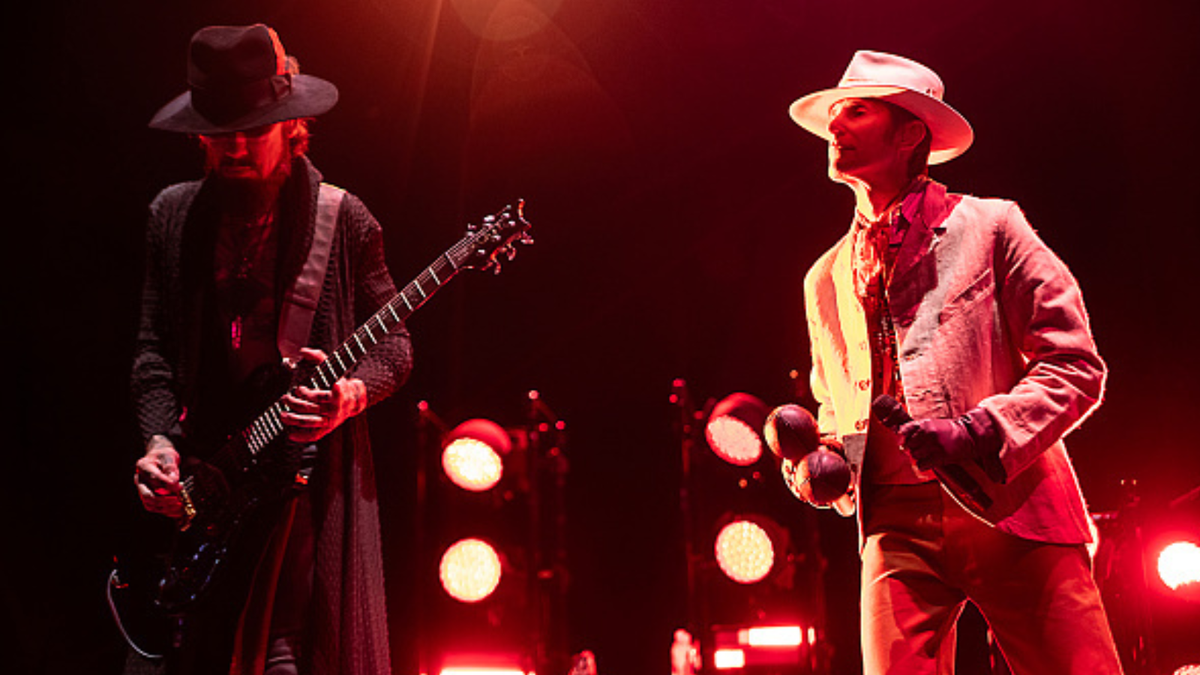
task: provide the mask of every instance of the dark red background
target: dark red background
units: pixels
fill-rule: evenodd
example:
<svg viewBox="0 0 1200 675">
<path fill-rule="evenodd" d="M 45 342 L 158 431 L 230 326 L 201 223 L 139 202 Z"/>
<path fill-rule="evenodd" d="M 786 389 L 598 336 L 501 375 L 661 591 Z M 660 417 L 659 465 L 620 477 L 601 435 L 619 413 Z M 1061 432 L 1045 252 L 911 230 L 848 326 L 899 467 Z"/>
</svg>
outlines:
<svg viewBox="0 0 1200 675">
<path fill-rule="evenodd" d="M 523 196 L 538 239 L 496 278 L 474 275 L 457 280 L 412 320 L 418 367 L 405 391 L 372 413 L 382 473 L 395 631 L 402 641 L 412 588 L 406 522 L 411 507 L 413 409 L 423 399 L 451 423 L 473 416 L 519 421 L 526 391 L 537 388 L 570 428 L 571 648 L 595 650 L 602 673 L 665 673 L 671 630 L 683 622 L 677 498 L 678 452 L 667 399 L 672 378 L 685 377 L 698 398 L 748 390 L 775 405 L 791 398 L 787 370 L 808 367 L 800 285 L 805 268 L 843 232 L 851 214 L 850 192 L 824 179 L 824 146 L 792 124 L 785 111 L 794 97 L 835 83 L 856 48 L 899 52 L 933 66 L 947 83 L 948 99 L 976 127 L 976 146 L 932 175 L 960 191 L 1015 199 L 1083 284 L 1100 350 L 1112 368 L 1106 404 L 1068 441 L 1081 482 L 1095 510 L 1115 508 L 1121 479 L 1137 479 L 1151 499 L 1170 499 L 1200 484 L 1197 419 L 1197 163 L 1198 12 L 1193 2 L 927 0 L 919 2 L 800 0 L 542 0 L 495 10 L 486 40 L 476 32 L 498 3 L 482 0 L 196 1 L 54 2 L 6 16 L 4 125 L 7 373 L 17 374 L 6 401 L 7 433 L 3 610 L 5 672 L 104 672 L 115 640 L 98 601 L 110 558 L 123 543 L 134 504 L 129 470 L 136 455 L 126 385 L 139 283 L 144 207 L 162 186 L 199 175 L 199 155 L 189 140 L 145 128 L 156 109 L 184 89 L 186 42 L 200 25 L 263 21 L 275 26 L 304 69 L 338 84 L 342 102 L 316 125 L 312 156 L 330 180 L 360 195 L 384 225 L 392 274 L 403 284 L 460 236 L 465 223 Z M 854 564 L 852 523 L 821 513 L 832 557 L 843 571 Z"/>
</svg>

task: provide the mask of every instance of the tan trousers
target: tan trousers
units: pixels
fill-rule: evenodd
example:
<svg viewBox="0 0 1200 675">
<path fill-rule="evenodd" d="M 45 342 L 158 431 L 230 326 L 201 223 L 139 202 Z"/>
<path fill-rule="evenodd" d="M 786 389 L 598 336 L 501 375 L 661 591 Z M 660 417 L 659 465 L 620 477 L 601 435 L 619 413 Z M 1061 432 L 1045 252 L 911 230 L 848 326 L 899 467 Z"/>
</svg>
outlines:
<svg viewBox="0 0 1200 675">
<path fill-rule="evenodd" d="M 996 530 L 965 511 L 934 482 L 917 485 L 871 487 L 863 513 L 865 542 L 862 554 L 862 643 L 865 675 L 947 675 L 954 672 L 955 625 L 967 599 L 981 609 L 1014 675 L 1120 675 L 1121 667 L 1084 545 L 1055 545 L 1021 539 Z"/>
</svg>

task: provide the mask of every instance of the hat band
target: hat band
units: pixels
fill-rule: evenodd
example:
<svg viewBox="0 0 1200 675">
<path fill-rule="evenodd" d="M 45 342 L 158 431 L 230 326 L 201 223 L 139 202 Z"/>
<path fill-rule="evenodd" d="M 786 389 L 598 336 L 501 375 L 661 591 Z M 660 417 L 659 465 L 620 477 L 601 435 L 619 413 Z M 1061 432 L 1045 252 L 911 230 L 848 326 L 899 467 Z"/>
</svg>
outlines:
<svg viewBox="0 0 1200 675">
<path fill-rule="evenodd" d="M 200 85 L 193 84 L 191 88 L 192 105 L 203 117 L 216 124 L 221 124 L 233 121 L 285 99 L 292 91 L 292 79 L 290 73 L 282 73 L 237 86 L 214 88 L 206 88 Z"/>
</svg>

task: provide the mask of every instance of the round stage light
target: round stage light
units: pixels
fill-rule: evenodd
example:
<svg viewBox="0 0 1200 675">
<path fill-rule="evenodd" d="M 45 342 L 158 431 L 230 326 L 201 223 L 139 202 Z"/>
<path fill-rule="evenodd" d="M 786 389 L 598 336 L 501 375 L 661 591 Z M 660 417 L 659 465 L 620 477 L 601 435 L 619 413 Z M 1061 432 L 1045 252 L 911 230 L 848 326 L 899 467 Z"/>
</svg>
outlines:
<svg viewBox="0 0 1200 675">
<path fill-rule="evenodd" d="M 714 452 L 724 460 L 738 466 L 747 466 L 754 463 L 762 456 L 764 447 L 760 433 L 768 414 L 767 406 L 759 399 L 746 393 L 734 393 L 721 400 L 713 409 L 705 428 L 706 439 Z"/>
<path fill-rule="evenodd" d="M 1190 541 L 1177 541 L 1163 548 L 1158 557 L 1157 567 L 1160 578 L 1171 590 L 1175 591 L 1190 585 L 1194 588 L 1200 581 L 1200 546 Z"/>
<path fill-rule="evenodd" d="M 485 419 L 473 419 L 459 425 L 447 435 L 442 457 L 443 470 L 453 483 L 466 490 L 477 492 L 485 491 L 495 486 L 504 474 L 502 456 L 511 450 L 511 442 L 507 434 L 499 425 Z"/>
<path fill-rule="evenodd" d="M 714 545 L 716 559 L 719 567 L 726 576 L 738 583 L 747 584 L 758 582 L 769 574 L 774 564 L 774 547 L 768 533 L 759 525 L 748 520 L 736 520 L 723 527 L 718 534 Z"/>
<path fill-rule="evenodd" d="M 762 454 L 762 443 L 757 433 L 742 421 L 731 417 L 722 417 L 710 421 L 706 429 L 707 439 L 714 450 L 722 459 L 739 466 L 747 466 L 757 461 Z"/>
<path fill-rule="evenodd" d="M 480 601 L 491 595 L 498 585 L 501 577 L 501 565 L 499 557 L 494 548 L 484 541 L 472 538 L 468 538 L 457 542 L 446 550 L 442 557 L 439 567 L 439 576 L 443 587 L 449 595 L 462 602 L 471 603 Z"/>
<path fill-rule="evenodd" d="M 442 461 L 443 469 L 452 482 L 466 490 L 480 492 L 490 489 L 498 483 L 503 473 L 503 463 L 498 453 L 488 444 L 477 439 L 465 437 L 451 442 L 443 452 Z"/>
</svg>

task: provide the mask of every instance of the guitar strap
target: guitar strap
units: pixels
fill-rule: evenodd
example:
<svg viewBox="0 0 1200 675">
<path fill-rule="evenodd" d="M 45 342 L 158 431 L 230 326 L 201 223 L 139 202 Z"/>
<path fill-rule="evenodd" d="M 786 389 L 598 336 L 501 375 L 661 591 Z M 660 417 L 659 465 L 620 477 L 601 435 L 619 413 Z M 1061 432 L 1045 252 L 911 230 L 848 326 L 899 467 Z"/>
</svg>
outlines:
<svg viewBox="0 0 1200 675">
<path fill-rule="evenodd" d="M 285 359 L 298 360 L 300 348 L 306 346 L 326 273 L 338 215 L 345 191 L 326 183 L 320 183 L 313 238 L 307 259 L 293 286 L 285 295 L 281 311 L 277 342 L 280 353 Z"/>
</svg>

